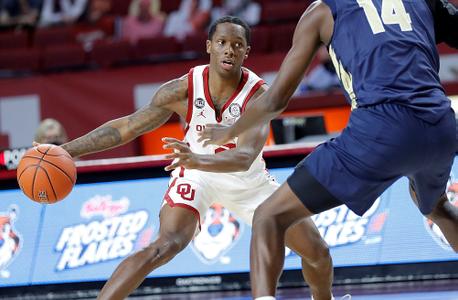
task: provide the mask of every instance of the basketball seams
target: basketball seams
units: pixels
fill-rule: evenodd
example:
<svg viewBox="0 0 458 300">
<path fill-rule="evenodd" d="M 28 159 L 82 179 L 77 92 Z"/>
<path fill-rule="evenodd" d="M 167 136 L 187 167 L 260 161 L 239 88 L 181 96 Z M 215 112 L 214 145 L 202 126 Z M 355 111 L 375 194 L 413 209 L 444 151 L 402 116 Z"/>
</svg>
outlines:
<svg viewBox="0 0 458 300">
<path fill-rule="evenodd" d="M 58 146 L 44 144 L 30 149 L 26 153 L 22 158 L 18 168 L 17 179 L 20 187 L 27 196 L 36 202 L 44 204 L 54 203 L 64 198 L 69 193 L 76 182 L 76 171 L 75 164 L 71 156 Z M 40 199 L 41 191 L 48 192 L 51 199 Z M 54 178 L 56 180 L 53 184 Z"/>
<path fill-rule="evenodd" d="M 34 173 L 32 183 L 32 196 L 35 200 L 35 182 L 38 171 L 38 170 L 43 167 L 40 166 L 41 162 L 46 154 L 46 152 L 52 147 L 49 147 L 46 151 L 45 153 L 42 153 L 43 155 L 40 159 Z M 37 146 L 37 151 L 39 152 Z"/>
<path fill-rule="evenodd" d="M 29 165 L 22 170 L 22 171 L 18 176 L 18 181 L 20 180 L 25 171 L 31 167 L 39 167 L 39 164 L 32 164 L 34 165 Z"/>
<path fill-rule="evenodd" d="M 39 169 L 41 168 L 39 164 L 38 164 L 36 168 L 35 169 L 35 170 L 32 181 L 32 189 L 31 194 L 32 196 L 36 201 L 34 192 L 35 188 L 35 182 L 37 174 Z"/>
<path fill-rule="evenodd" d="M 54 199 L 56 200 L 58 199 L 57 194 L 55 191 L 55 190 L 50 177 L 46 169 L 40 166 L 40 167 L 44 172 L 45 173 L 52 190 L 52 191 L 54 195 Z M 42 161 L 47 161 L 45 160 L 44 160 Z"/>
<path fill-rule="evenodd" d="M 41 160 L 51 165 L 60 171 L 64 174 L 65 174 L 72 184 L 74 184 L 73 178 L 68 174 L 67 173 L 66 171 L 54 163 L 45 159 L 43 159 Z"/>
<path fill-rule="evenodd" d="M 64 156 L 69 158 L 72 159 L 70 155 L 66 153 L 59 154 L 55 154 L 47 153 L 53 148 L 52 144 L 46 151 L 47 152 L 42 152 L 40 148 L 38 147 L 36 148 L 37 152 L 38 152 L 45 155 L 55 157 Z"/>
</svg>

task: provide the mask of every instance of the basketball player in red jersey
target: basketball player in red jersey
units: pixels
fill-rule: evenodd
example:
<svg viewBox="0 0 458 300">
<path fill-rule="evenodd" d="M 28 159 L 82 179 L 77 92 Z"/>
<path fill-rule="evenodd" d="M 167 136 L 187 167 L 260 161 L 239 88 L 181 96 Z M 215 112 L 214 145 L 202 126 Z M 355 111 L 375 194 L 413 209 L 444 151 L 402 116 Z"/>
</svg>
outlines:
<svg viewBox="0 0 458 300">
<path fill-rule="evenodd" d="M 189 244 L 199 229 L 202 218 L 213 201 L 220 203 L 236 214 L 247 223 L 251 224 L 254 211 L 279 185 L 266 173 L 261 151 L 268 134 L 268 125 L 247 131 L 224 146 L 205 146 L 197 141 L 204 125 L 208 123 L 232 124 L 255 98 L 265 91 L 263 81 L 255 74 L 241 66 L 249 53 L 250 29 L 242 20 L 232 17 L 223 17 L 210 26 L 207 51 L 210 55 L 210 64 L 193 68 L 185 75 L 162 85 L 149 104 L 130 115 L 110 121 L 81 137 L 62 145 L 72 158 L 120 146 L 147 132 L 154 130 L 166 122 L 174 111 L 186 120 L 185 143 L 167 138 L 165 148 L 174 148 L 186 155 L 178 160 L 186 166 L 177 168 L 174 162 L 167 169 L 174 169 L 160 214 L 160 228 L 158 237 L 150 245 L 126 258 L 117 268 L 100 293 L 98 299 L 123 299 L 136 289 L 150 272 L 169 261 Z M 289 230 L 286 236 L 286 245 L 302 257 L 303 274 L 310 287 L 315 300 L 331 299 L 332 263 L 326 243 L 322 239 L 311 219 L 306 219 Z M 312 248 L 304 240 L 319 246 Z"/>
</svg>

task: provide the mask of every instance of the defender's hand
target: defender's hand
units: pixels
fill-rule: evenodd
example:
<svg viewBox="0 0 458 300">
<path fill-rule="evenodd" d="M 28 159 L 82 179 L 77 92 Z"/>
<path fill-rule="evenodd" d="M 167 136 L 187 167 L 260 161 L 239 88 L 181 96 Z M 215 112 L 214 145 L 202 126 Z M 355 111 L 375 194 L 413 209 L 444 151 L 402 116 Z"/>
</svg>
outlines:
<svg viewBox="0 0 458 300">
<path fill-rule="evenodd" d="M 199 132 L 200 138 L 199 136 L 198 142 L 203 142 L 203 147 L 211 144 L 222 145 L 230 142 L 234 138 L 231 135 L 231 126 L 225 126 L 218 124 L 207 124 L 203 131 Z"/>
<path fill-rule="evenodd" d="M 165 170 L 168 171 L 173 170 L 179 167 L 183 167 L 187 169 L 193 169 L 197 167 L 199 162 L 198 156 L 190 150 L 189 146 L 184 142 L 174 138 L 169 138 L 165 137 L 167 138 L 162 138 L 162 141 L 166 144 L 162 146 L 165 149 L 171 149 L 175 152 L 167 155 L 166 154 L 166 159 L 171 159 L 173 160 L 171 164 L 165 167 Z"/>
</svg>

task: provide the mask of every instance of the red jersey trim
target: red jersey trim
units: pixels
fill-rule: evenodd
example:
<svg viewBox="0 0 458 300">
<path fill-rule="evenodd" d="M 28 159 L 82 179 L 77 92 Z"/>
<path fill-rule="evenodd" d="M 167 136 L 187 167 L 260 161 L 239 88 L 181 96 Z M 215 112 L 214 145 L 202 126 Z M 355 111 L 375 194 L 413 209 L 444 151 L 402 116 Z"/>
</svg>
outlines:
<svg viewBox="0 0 458 300">
<path fill-rule="evenodd" d="M 265 81 L 261 79 L 254 85 L 246 97 L 243 103 L 242 108 L 242 113 L 244 112 L 248 103 L 253 96 L 265 82 Z"/>
<path fill-rule="evenodd" d="M 169 193 L 171 189 L 175 184 L 177 180 L 177 178 L 174 178 L 174 179 L 170 185 L 169 186 L 166 192 L 164 197 L 168 196 Z"/>
<path fill-rule="evenodd" d="M 242 79 L 237 88 L 230 98 L 228 100 L 223 107 L 221 111 L 221 115 L 226 110 L 243 88 L 248 80 L 249 74 L 247 70 L 243 69 L 242 70 Z"/>
<path fill-rule="evenodd" d="M 234 92 L 229 99 L 228 99 L 218 115 L 216 115 L 216 120 L 220 123 L 222 119 L 222 115 L 225 110 L 234 100 L 243 88 L 248 80 L 249 74 L 247 70 L 243 69 L 242 70 L 242 79 Z M 207 102 L 212 109 L 216 112 L 213 101 L 212 101 L 209 88 L 209 66 L 206 66 L 203 72 L 204 92 L 204 94 Z"/>
<path fill-rule="evenodd" d="M 207 65 L 204 69 L 203 74 L 203 79 L 204 91 L 205 99 L 209 105 L 214 111 L 215 109 L 215 108 L 212 100 L 210 94 L 209 90 L 209 86 L 208 82 L 209 78 L 208 74 L 209 72 L 209 68 Z"/>
<path fill-rule="evenodd" d="M 187 125 L 185 129 L 185 135 L 189 128 L 189 124 L 190 124 L 193 112 L 193 105 L 194 93 L 193 80 L 193 76 L 194 68 L 191 68 L 188 74 L 188 106 L 187 110 L 186 121 Z"/>
<path fill-rule="evenodd" d="M 198 210 L 191 206 L 181 203 L 174 203 L 170 196 L 169 197 L 168 192 L 164 197 L 164 199 L 171 208 L 177 207 L 181 207 L 182 208 L 187 209 L 193 213 L 197 219 L 198 220 L 199 232 L 201 229 L 200 215 L 198 211 Z"/>
</svg>

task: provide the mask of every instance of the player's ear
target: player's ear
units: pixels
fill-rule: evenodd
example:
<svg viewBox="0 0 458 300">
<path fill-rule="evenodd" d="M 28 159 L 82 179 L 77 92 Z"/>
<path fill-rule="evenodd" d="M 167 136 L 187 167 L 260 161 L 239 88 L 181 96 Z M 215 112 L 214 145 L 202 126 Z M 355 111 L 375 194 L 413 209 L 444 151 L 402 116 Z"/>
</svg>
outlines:
<svg viewBox="0 0 458 300">
<path fill-rule="evenodd" d="M 247 46 L 245 56 L 244 58 L 247 59 L 249 55 L 251 48 L 251 46 Z"/>
<path fill-rule="evenodd" d="M 209 40 L 207 40 L 206 43 L 206 50 L 207 54 L 210 54 L 211 45 L 211 41 Z"/>
</svg>

